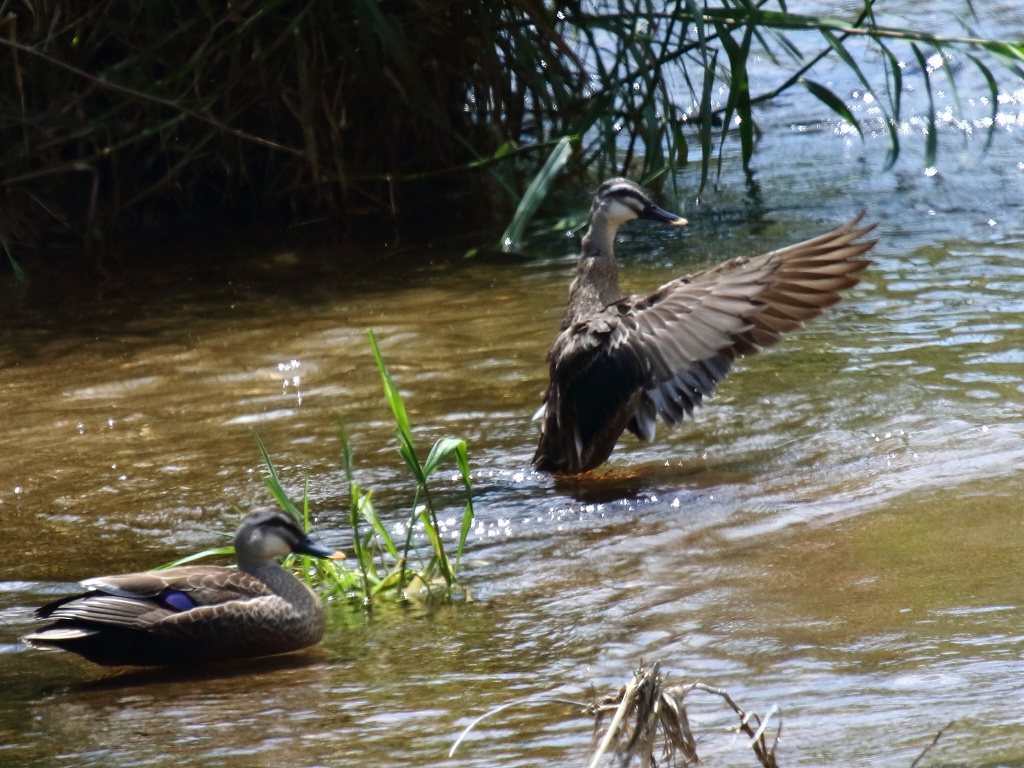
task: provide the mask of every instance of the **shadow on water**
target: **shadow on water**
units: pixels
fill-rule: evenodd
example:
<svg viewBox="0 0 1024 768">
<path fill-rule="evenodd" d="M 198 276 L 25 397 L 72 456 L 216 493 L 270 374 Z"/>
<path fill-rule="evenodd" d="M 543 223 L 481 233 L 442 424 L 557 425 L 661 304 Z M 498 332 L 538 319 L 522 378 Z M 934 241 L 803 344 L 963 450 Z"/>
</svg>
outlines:
<svg viewBox="0 0 1024 768">
<path fill-rule="evenodd" d="M 649 497 L 652 493 L 686 490 L 696 493 L 721 486 L 746 483 L 756 477 L 761 469 L 755 461 L 720 462 L 710 466 L 707 461 L 665 460 L 633 463 L 627 468 L 613 466 L 574 476 L 555 476 L 548 481 L 557 493 L 584 503 L 608 503 L 616 500 Z"/>
</svg>

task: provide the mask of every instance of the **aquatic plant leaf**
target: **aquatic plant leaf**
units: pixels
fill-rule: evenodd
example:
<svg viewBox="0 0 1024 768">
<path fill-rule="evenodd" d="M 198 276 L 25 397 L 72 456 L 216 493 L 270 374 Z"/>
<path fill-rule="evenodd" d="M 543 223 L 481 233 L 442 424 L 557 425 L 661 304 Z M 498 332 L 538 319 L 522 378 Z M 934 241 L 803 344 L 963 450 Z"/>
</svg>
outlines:
<svg viewBox="0 0 1024 768">
<path fill-rule="evenodd" d="M 464 441 L 456 449 L 456 458 L 467 494 L 467 501 L 461 524 L 454 569 L 457 574 L 466 541 L 475 515 L 473 504 L 473 498 L 470 467 L 467 447 Z"/>
<path fill-rule="evenodd" d="M 882 109 L 881 104 L 871 85 L 852 56 L 839 39 L 827 29 L 822 29 L 820 32 L 831 48 L 857 77 L 861 82 L 865 89 L 873 98 L 883 112 L 885 126 L 889 135 L 890 145 L 885 167 L 890 168 L 895 162 L 899 152 L 898 123 Z"/>
<path fill-rule="evenodd" d="M 676 119 L 671 122 L 672 147 L 674 151 L 674 162 L 677 167 L 685 166 L 688 162 L 688 143 L 680 121 Z"/>
<path fill-rule="evenodd" d="M 27 275 L 19 262 L 12 253 L 2 229 L 0 227 L 0 245 L 6 253 L 10 267 L 15 277 L 16 282 L 19 286 L 23 287 L 27 286 L 28 282 Z"/>
<path fill-rule="evenodd" d="M 987 41 L 983 40 L 976 43 L 981 47 L 1003 60 L 1003 63 L 1014 71 L 1018 76 L 1022 76 L 1020 68 L 1013 64 L 1014 61 L 1024 61 L 1024 44 L 1018 44 L 1001 41 Z"/>
<path fill-rule="evenodd" d="M 845 121 L 852 125 L 863 138 L 862 127 L 850 109 L 835 93 L 826 87 L 811 80 L 802 77 L 801 81 L 808 91 L 831 109 Z"/>
<path fill-rule="evenodd" d="M 949 56 L 947 55 L 945 47 L 939 44 L 935 44 L 936 51 L 940 57 L 942 69 L 945 76 L 955 103 L 958 112 L 963 114 L 963 107 L 955 77 L 949 62 Z"/>
<path fill-rule="evenodd" d="M 994 76 L 988 68 L 981 61 L 971 54 L 965 55 L 974 63 L 985 79 L 989 89 L 989 98 L 991 107 L 986 142 L 984 146 L 984 151 L 988 150 L 992 144 L 997 126 L 997 119 L 999 105 L 998 98 L 998 86 Z"/>
<path fill-rule="evenodd" d="M 269 474 L 262 480 L 281 508 L 293 516 L 297 522 L 302 523 L 304 518 L 300 513 L 283 488 L 276 470 L 264 443 L 256 431 L 251 430 Z"/>
<path fill-rule="evenodd" d="M 840 58 L 847 67 L 855 74 L 862 84 L 866 91 L 874 95 L 874 92 L 870 83 L 853 57 L 839 39 L 827 29 L 822 29 L 821 33 L 824 38 L 832 49 Z"/>
<path fill-rule="evenodd" d="M 720 177 L 724 155 L 722 150 L 735 114 L 738 121 L 743 166 L 745 171 L 750 172 L 750 161 L 753 155 L 753 141 L 755 126 L 752 113 L 747 66 L 754 27 L 750 25 L 744 26 L 743 37 L 738 44 L 732 37 L 730 28 L 725 22 L 715 22 L 719 39 L 729 59 L 729 92 L 724 114 L 718 154 L 718 172 Z"/>
<path fill-rule="evenodd" d="M 700 107 L 700 123 L 699 132 L 701 148 L 701 170 L 699 187 L 695 196 L 699 197 L 706 186 L 709 174 L 712 151 L 712 131 L 714 123 L 714 117 L 711 104 L 711 97 L 715 80 L 715 71 L 717 60 L 717 51 L 713 51 L 709 61 L 704 62 L 704 74 Z"/>
<path fill-rule="evenodd" d="M 774 29 L 770 29 L 772 35 L 789 54 L 792 59 L 797 63 L 801 63 L 805 61 L 805 56 L 796 44 L 791 41 L 788 36 L 779 31 Z"/>
<path fill-rule="evenodd" d="M 454 453 L 455 453 L 459 445 L 465 446 L 465 441 L 456 438 L 448 437 L 442 437 L 435 442 L 427 458 L 424 463 L 423 469 L 425 476 L 429 477 L 436 470 L 438 466 Z"/>
<path fill-rule="evenodd" d="M 888 171 L 895 165 L 900 153 L 900 143 L 897 128 L 901 120 L 902 90 L 902 71 L 899 60 L 895 55 L 885 44 L 880 41 L 878 46 L 884 55 L 887 66 L 887 73 L 891 81 L 891 85 L 887 80 L 887 87 L 889 94 L 889 102 L 892 110 L 890 114 L 884 116 L 890 128 L 890 146 L 882 169 Z"/>
<path fill-rule="evenodd" d="M 571 143 L 574 137 L 564 136 L 558 142 L 545 163 L 527 188 L 512 218 L 501 239 L 501 250 L 506 253 L 518 251 L 522 246 L 522 240 L 525 230 L 540 204 L 546 196 L 557 175 L 571 155 Z"/>
<path fill-rule="evenodd" d="M 371 346 L 380 376 L 385 397 L 397 425 L 396 434 L 399 440 L 399 450 L 407 465 L 414 474 L 418 483 L 422 485 L 426 480 L 422 467 L 416 455 L 409 422 L 402 398 L 382 358 L 374 332 L 370 329 L 368 333 L 371 342 Z"/>
<path fill-rule="evenodd" d="M 927 61 L 923 53 L 915 43 L 910 45 L 919 63 L 928 99 L 928 127 L 926 139 L 925 164 L 927 168 L 934 168 L 937 151 L 937 136 L 934 100 Z"/>
<path fill-rule="evenodd" d="M 383 579 L 372 588 L 371 596 L 375 596 L 390 589 L 400 587 L 404 578 L 403 571 L 396 569 L 392 571 Z"/>
<path fill-rule="evenodd" d="M 234 555 L 235 551 L 233 544 L 226 546 L 206 549 L 156 567 L 154 570 L 162 570 L 189 564 L 193 562 L 211 557 Z"/>
<path fill-rule="evenodd" d="M 656 106 L 653 101 L 648 100 L 643 110 L 644 143 L 645 149 L 644 158 L 644 175 L 650 184 L 650 179 L 665 172 L 665 159 L 661 149 L 665 135 L 665 123 L 659 118 Z"/>
<path fill-rule="evenodd" d="M 515 143 L 511 141 L 504 141 L 495 151 L 492 156 L 495 159 L 499 159 L 504 157 L 515 151 L 516 147 Z"/>
<path fill-rule="evenodd" d="M 424 526 L 424 530 L 434 552 L 432 563 L 436 564 L 445 580 L 450 587 L 455 581 L 455 577 L 445 551 L 443 543 L 435 521 L 428 509 L 423 509 L 420 515 L 420 519 Z M 428 565 L 428 572 L 432 569 Z"/>
<path fill-rule="evenodd" d="M 349 524 L 352 531 L 354 553 L 363 581 L 363 589 L 364 599 L 369 590 L 369 576 L 372 565 L 371 559 L 364 547 L 364 539 L 360 536 L 359 523 L 360 518 L 359 505 L 362 498 L 361 488 L 354 478 L 353 457 L 350 436 L 343 421 L 339 420 L 339 437 L 342 447 L 343 466 L 349 486 Z"/>
<path fill-rule="evenodd" d="M 396 559 L 398 558 L 398 551 L 390 532 L 384 525 L 379 518 L 376 512 L 371 496 L 372 492 L 368 492 L 361 496 L 357 508 L 358 514 L 370 524 L 384 545 L 389 554 Z"/>
</svg>

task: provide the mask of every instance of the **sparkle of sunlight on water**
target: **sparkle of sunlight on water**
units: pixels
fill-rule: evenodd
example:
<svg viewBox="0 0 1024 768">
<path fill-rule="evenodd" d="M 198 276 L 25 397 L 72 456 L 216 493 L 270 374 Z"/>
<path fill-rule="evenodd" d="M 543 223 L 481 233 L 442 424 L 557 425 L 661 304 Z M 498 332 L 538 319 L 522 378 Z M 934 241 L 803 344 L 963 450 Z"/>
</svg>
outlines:
<svg viewBox="0 0 1024 768">
<path fill-rule="evenodd" d="M 528 469 L 537 427 L 529 421 L 545 383 L 544 352 L 554 333 L 573 262 L 575 241 L 540 244 L 530 261 L 481 263 L 450 253 L 235 252 L 223 269 L 187 264 L 107 282 L 40 280 L 5 310 L 0 378 L 2 538 L 0 542 L 0 764 L 35 766 L 245 766 L 580 765 L 589 751 L 589 723 L 559 698 L 583 702 L 619 687 L 641 660 L 661 660 L 670 674 L 724 687 L 747 709 L 763 713 L 778 703 L 785 724 L 778 757 L 783 765 L 909 765 L 941 727 L 955 720 L 928 757 L 932 764 L 1024 764 L 1024 576 L 1016 560 L 1024 542 L 1024 373 L 1024 182 L 1017 92 L 1003 101 L 993 150 L 986 156 L 951 123 L 942 129 L 938 174 L 925 176 L 911 123 L 897 168 L 881 174 L 885 135 L 859 140 L 833 125 L 806 131 L 794 115 L 815 112 L 805 102 L 768 116 L 758 162 L 759 195 L 744 197 L 737 172 L 686 214 L 693 224 L 684 232 L 632 226 L 622 233 L 619 257 L 626 291 L 641 291 L 703 264 L 809 237 L 863 209 L 879 224 L 875 264 L 841 305 L 764 356 L 744 361 L 695 420 L 645 446 L 624 439 L 608 467 L 586 481 L 553 481 Z M 369 619 L 353 608 L 332 605 L 326 642 L 307 653 L 200 674 L 112 674 L 66 656 L 26 650 L 16 639 L 34 625 L 31 610 L 85 576 L 149 566 L 216 543 L 237 517 L 230 507 L 268 502 L 250 429 L 257 429 L 296 496 L 307 474 L 320 534 L 330 544 L 346 545 L 336 421 L 343 417 L 356 447 L 359 478 L 395 522 L 410 501 L 363 329 L 374 327 L 423 445 L 446 433 L 470 440 L 478 512 L 462 574 L 473 599 L 443 607 L 384 608 Z M 715 701 L 693 698 L 691 717 L 706 764 L 750 766 L 752 756 L 725 731 L 732 723 Z M 445 756 L 459 730 L 484 711 L 515 698 L 525 703 L 484 720 L 450 761 Z M 444 491 L 455 526 L 458 498 L 454 480 Z"/>
</svg>

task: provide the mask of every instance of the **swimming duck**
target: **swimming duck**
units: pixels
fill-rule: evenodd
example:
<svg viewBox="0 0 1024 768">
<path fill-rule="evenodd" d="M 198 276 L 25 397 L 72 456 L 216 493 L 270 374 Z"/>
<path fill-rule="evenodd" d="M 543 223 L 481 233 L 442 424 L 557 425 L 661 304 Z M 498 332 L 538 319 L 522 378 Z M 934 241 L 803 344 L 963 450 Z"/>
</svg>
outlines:
<svg viewBox="0 0 1024 768">
<path fill-rule="evenodd" d="M 550 383 L 540 412 L 541 437 L 532 462 L 536 470 L 565 474 L 585 473 L 605 462 L 625 429 L 647 442 L 654 437 L 657 416 L 670 427 L 692 413 L 727 374 L 738 357 L 757 353 L 841 299 L 838 292 L 855 285 L 870 262 L 860 257 L 877 243 L 863 239 L 875 226 L 859 226 L 863 213 L 847 224 L 816 238 L 752 258 L 737 258 L 665 284 L 649 295 L 621 296 L 612 245 L 619 225 L 638 218 L 675 226 L 686 225 L 686 220 L 658 207 L 636 183 L 618 177 L 602 183 L 594 196 L 587 230 L 558 335 L 548 353 Z"/>
<path fill-rule="evenodd" d="M 275 509 L 260 509 L 245 516 L 234 537 L 238 569 L 218 566 L 189 566 L 93 578 L 80 582 L 87 592 L 47 604 L 36 611 L 37 617 L 55 620 L 50 626 L 23 638 L 29 646 L 70 650 L 96 663 L 111 666 L 131 665 L 152 666 L 184 664 L 270 655 L 297 650 L 319 642 L 325 629 L 325 615 L 318 595 L 273 560 L 293 552 L 322 558 L 341 559 L 345 556 L 311 541 L 292 517 Z"/>
</svg>

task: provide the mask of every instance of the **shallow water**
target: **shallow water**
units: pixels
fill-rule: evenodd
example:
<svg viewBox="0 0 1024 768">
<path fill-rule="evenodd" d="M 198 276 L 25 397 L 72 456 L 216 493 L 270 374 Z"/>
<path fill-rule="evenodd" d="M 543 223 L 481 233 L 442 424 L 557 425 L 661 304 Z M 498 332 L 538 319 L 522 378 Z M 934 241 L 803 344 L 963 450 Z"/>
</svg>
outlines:
<svg viewBox="0 0 1024 768">
<path fill-rule="evenodd" d="M 937 175 L 925 176 L 913 134 L 895 171 L 880 173 L 885 137 L 852 138 L 841 130 L 800 131 L 797 103 L 768 116 L 756 172 L 761 197 L 743 197 L 738 173 L 684 212 L 693 224 L 682 232 L 635 225 L 623 231 L 619 251 L 625 290 L 643 290 L 714 261 L 808 238 L 864 209 L 879 225 L 875 264 L 839 306 L 768 353 L 742 362 L 696 419 L 644 446 L 624 438 L 608 466 L 587 481 L 556 481 L 528 470 L 538 428 L 530 419 L 545 384 L 544 354 L 558 323 L 577 243 L 569 238 L 535 243 L 527 260 L 464 260 L 460 248 L 217 248 L 148 271 L 145 260 L 112 279 L 39 277 L 25 297 L 5 291 L 0 370 L 0 510 L 5 524 L 0 550 L 0 764 L 35 766 L 519 765 L 582 765 L 590 747 L 589 722 L 557 697 L 583 702 L 617 689 L 641 661 L 660 660 L 669 674 L 725 688 L 748 710 L 782 709 L 781 765 L 908 765 L 951 720 L 926 765 L 1024 765 L 1024 574 L 1017 563 L 1024 540 L 1024 372 L 1024 146 L 1011 118 L 1024 110 L 1019 90 L 1002 107 L 1007 118 L 988 155 L 947 127 Z M 352 434 L 361 482 L 374 489 L 379 510 L 397 522 L 410 500 L 364 332 L 373 327 L 424 446 L 445 433 L 469 439 L 478 513 L 462 574 L 472 599 L 443 607 L 384 608 L 369 619 L 349 606 L 332 605 L 326 642 L 304 654 L 199 674 L 116 674 L 63 655 L 27 650 L 17 639 L 34 625 L 31 610 L 86 576 L 150 566 L 216 543 L 238 518 L 231 507 L 268 503 L 251 429 L 257 430 L 296 497 L 307 474 L 319 532 L 327 543 L 345 545 L 345 484 L 339 461 L 338 418 Z M 733 723 L 716 701 L 694 697 L 691 717 L 706 764 L 749 766 L 753 757 L 725 731 Z M 450 761 L 447 749 L 471 719 L 512 698 L 525 703 L 484 720 Z M 458 484 L 452 479 L 450 525 L 458 516 Z"/>
</svg>

